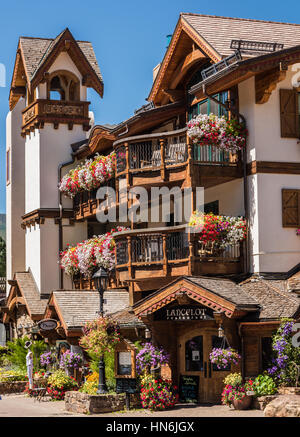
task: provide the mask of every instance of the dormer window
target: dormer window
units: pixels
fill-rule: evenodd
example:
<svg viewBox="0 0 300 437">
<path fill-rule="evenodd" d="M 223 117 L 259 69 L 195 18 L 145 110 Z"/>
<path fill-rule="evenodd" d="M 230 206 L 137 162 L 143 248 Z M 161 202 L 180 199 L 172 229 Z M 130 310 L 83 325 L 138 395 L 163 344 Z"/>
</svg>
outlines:
<svg viewBox="0 0 300 437">
<path fill-rule="evenodd" d="M 71 101 L 80 101 L 80 88 L 79 79 L 73 74 L 69 72 L 65 71 L 60 71 L 52 74 L 50 77 L 48 84 L 48 98 L 52 100 Z"/>
</svg>

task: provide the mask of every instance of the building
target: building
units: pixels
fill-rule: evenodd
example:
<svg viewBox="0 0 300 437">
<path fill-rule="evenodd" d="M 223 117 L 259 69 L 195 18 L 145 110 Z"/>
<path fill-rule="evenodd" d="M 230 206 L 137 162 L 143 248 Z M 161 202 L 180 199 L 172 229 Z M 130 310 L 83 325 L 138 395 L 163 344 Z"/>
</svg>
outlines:
<svg viewBox="0 0 300 437">
<path fill-rule="evenodd" d="M 51 341 L 66 340 L 75 345 L 80 336 L 83 323 L 96 317 L 99 299 L 92 278 L 69 277 L 58 268 L 59 252 L 69 244 L 73 246 L 88 238 L 109 231 L 116 223 L 99 223 L 96 216 L 101 206 L 95 189 L 79 190 L 72 200 L 63 197 L 57 187 L 60 179 L 85 158 L 94 159 L 96 153 L 108 156 L 113 150 L 116 155 L 116 173 L 108 186 L 126 189 L 144 187 L 149 194 L 152 187 L 191 189 L 191 210 L 196 208 L 196 187 L 204 187 L 204 211 L 227 216 L 244 216 L 248 224 L 247 241 L 228 248 L 221 254 L 204 255 L 196 235 L 186 233 L 186 220 L 176 221 L 176 201 L 172 198 L 169 212 L 157 221 L 148 216 L 135 223 L 132 219 L 123 224 L 128 228 L 115 236 L 116 246 L 115 268 L 105 295 L 105 310 L 119 321 L 126 335 L 133 339 L 145 339 L 145 326 L 151 330 L 153 341 L 164 346 L 171 355 L 170 374 L 176 382 L 182 374 L 199 376 L 199 401 L 214 402 L 219 400 L 224 377 L 231 369 L 220 371 L 208 361 L 211 348 L 220 346 L 219 330 L 223 330 L 230 345 L 242 352 L 241 372 L 246 376 L 255 376 L 268 366 L 272 333 L 283 317 L 299 319 L 299 240 L 295 230 L 300 227 L 299 204 L 299 99 L 300 25 L 182 13 L 179 19 L 162 62 L 153 70 L 153 84 L 148 97 L 149 103 L 136 111 L 132 117 L 115 126 L 91 125 L 85 88 L 92 87 L 102 96 L 103 81 L 91 44 L 75 40 L 67 28 L 55 39 L 20 38 L 12 82 L 7 130 L 8 179 L 7 184 L 7 232 L 9 292 L 3 318 L 19 336 L 42 318 L 57 319 L 58 328 L 50 334 L 39 332 Z M 245 121 L 248 132 L 246 149 L 236 155 L 193 143 L 187 134 L 187 121 L 197 114 L 212 113 Z M 114 203 L 118 212 L 123 204 L 134 206 L 137 200 L 124 198 L 120 190 Z"/>
</svg>

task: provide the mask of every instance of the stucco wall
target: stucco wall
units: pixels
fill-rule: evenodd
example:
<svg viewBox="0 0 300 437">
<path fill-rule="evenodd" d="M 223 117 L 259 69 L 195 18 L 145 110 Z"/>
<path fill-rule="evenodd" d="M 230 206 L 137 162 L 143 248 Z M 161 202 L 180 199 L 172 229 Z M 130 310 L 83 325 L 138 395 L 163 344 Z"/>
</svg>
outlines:
<svg viewBox="0 0 300 437">
<path fill-rule="evenodd" d="M 21 217 L 25 212 L 25 156 L 24 139 L 20 136 L 21 118 L 21 112 L 24 108 L 25 104 L 24 99 L 20 99 L 13 111 L 8 113 L 6 121 L 6 150 L 10 150 L 10 182 L 6 187 L 6 244 L 7 258 L 6 256 L 7 266 L 6 275 L 7 279 L 12 279 L 15 271 L 23 271 L 25 267 L 25 234 L 20 225 L 21 221 Z M 11 289 L 8 285 L 7 292 Z"/>
<path fill-rule="evenodd" d="M 209 188 L 204 191 L 204 202 L 207 203 L 219 200 L 219 212 L 221 215 L 238 216 L 244 216 L 245 213 L 244 210 L 243 179 L 236 179 L 238 180 L 231 181 L 224 184 L 220 184 L 214 187 Z"/>
</svg>

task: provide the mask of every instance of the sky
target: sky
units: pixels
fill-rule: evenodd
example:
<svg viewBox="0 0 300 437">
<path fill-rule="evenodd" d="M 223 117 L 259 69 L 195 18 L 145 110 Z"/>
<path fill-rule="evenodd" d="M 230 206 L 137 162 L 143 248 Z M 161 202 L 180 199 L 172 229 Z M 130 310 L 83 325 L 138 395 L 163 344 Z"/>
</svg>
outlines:
<svg viewBox="0 0 300 437">
<path fill-rule="evenodd" d="M 296 23 L 300 23 L 300 13 L 298 0 L 286 0 L 282 2 L 252 0 L 252 2 L 227 0 L 215 0 L 211 2 L 204 2 L 193 0 L 152 0 L 148 2 L 137 0 L 116 0 L 112 1 L 92 0 L 53 0 L 45 2 L 39 0 L 23 1 L 19 0 L 9 1 L 0 1 L 0 63 L 6 67 L 6 86 L 0 86 L 0 213 L 5 213 L 5 122 L 8 109 L 8 96 L 19 36 L 26 36 L 54 38 L 66 27 L 70 29 L 75 39 L 91 41 L 103 76 L 104 84 L 104 96 L 102 100 L 92 89 L 87 96 L 92 103 L 90 109 L 94 111 L 96 124 L 117 123 L 130 117 L 136 109 L 145 104 L 152 84 L 152 70 L 162 59 L 166 50 L 168 34 L 172 34 L 178 20 L 180 12 L 187 12 L 234 17 L 260 19 Z M 251 34 L 248 39 L 256 39 Z"/>
</svg>

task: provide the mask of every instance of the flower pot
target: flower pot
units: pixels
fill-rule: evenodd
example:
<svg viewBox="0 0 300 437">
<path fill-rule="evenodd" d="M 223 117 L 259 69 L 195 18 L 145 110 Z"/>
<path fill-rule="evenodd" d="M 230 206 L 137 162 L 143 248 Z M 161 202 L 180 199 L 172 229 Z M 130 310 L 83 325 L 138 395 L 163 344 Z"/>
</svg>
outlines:
<svg viewBox="0 0 300 437">
<path fill-rule="evenodd" d="M 239 410 L 245 410 L 249 408 L 252 402 L 252 396 L 248 396 L 246 395 L 243 399 L 239 400 L 236 399 L 232 401 L 233 407 L 234 405 L 234 409 Z"/>
</svg>

